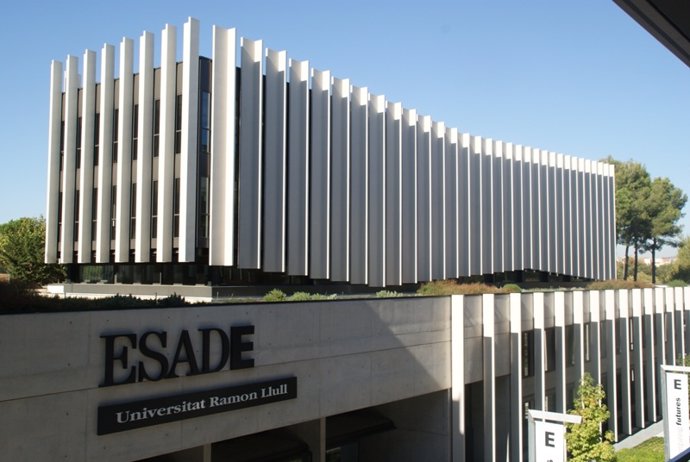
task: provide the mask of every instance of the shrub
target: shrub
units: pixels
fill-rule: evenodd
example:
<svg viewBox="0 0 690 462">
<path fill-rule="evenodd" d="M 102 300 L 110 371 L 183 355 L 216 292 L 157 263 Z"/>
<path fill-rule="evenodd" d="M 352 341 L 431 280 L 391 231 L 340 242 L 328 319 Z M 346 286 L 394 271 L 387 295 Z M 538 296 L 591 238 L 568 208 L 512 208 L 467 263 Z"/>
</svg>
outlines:
<svg viewBox="0 0 690 462">
<path fill-rule="evenodd" d="M 296 292 L 285 299 L 288 301 L 302 301 L 325 300 L 332 300 L 336 298 L 335 294 L 328 295 L 324 294 L 317 294 L 319 293 L 312 294 L 305 292 Z"/>
<path fill-rule="evenodd" d="M 167 297 L 156 299 L 156 306 L 161 307 L 177 307 L 189 305 L 186 301 L 183 296 L 174 293 Z"/>
<path fill-rule="evenodd" d="M 675 279 L 673 280 L 672 280 L 665 284 L 669 287 L 684 287 L 688 285 L 685 281 L 679 279 Z"/>
<path fill-rule="evenodd" d="M 502 286 L 502 290 L 512 293 L 517 293 L 522 292 L 522 291 L 521 287 L 516 284 L 512 283 L 509 283 Z"/>
<path fill-rule="evenodd" d="M 622 289 L 645 288 L 651 288 L 654 286 L 649 282 L 627 280 L 613 279 L 609 280 L 594 281 L 587 284 L 586 288 L 590 290 Z"/>
<path fill-rule="evenodd" d="M 272 302 L 285 301 L 286 297 L 286 294 L 282 291 L 278 289 L 273 289 L 263 296 L 263 300 L 267 302 Z"/>
<path fill-rule="evenodd" d="M 462 294 L 466 295 L 481 294 L 487 294 L 491 293 L 495 294 L 508 293 L 514 290 L 501 288 L 495 286 L 481 283 L 471 283 L 461 284 L 456 281 L 450 280 L 443 280 L 439 281 L 432 281 L 424 284 L 418 289 L 417 293 L 424 295 L 430 295 L 434 296 L 441 295 L 455 295 Z"/>
<path fill-rule="evenodd" d="M 376 297 L 379 298 L 391 298 L 400 297 L 404 295 L 400 293 L 395 291 L 387 290 L 382 290 L 377 292 L 376 293 Z"/>
</svg>

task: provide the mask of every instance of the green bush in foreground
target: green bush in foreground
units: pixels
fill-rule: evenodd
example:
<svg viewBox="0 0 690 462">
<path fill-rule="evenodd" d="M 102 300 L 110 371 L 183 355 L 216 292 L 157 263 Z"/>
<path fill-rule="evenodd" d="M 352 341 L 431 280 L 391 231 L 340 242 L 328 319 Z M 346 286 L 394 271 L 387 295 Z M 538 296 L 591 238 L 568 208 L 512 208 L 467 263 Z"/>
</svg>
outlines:
<svg viewBox="0 0 690 462">
<path fill-rule="evenodd" d="M 664 442 L 662 437 L 654 437 L 631 449 L 626 449 L 616 452 L 617 460 L 619 462 L 664 462 Z"/>
</svg>

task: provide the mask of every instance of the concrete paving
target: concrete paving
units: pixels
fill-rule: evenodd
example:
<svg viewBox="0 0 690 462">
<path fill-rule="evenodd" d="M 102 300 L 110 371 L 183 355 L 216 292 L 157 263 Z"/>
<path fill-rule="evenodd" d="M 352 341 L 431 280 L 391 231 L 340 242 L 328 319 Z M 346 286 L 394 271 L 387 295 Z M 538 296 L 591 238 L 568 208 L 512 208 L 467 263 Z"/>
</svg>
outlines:
<svg viewBox="0 0 690 462">
<path fill-rule="evenodd" d="M 623 449 L 636 447 L 637 446 L 648 439 L 658 436 L 663 437 L 663 420 L 661 420 L 631 435 L 615 444 L 614 447 L 616 451 Z"/>
</svg>

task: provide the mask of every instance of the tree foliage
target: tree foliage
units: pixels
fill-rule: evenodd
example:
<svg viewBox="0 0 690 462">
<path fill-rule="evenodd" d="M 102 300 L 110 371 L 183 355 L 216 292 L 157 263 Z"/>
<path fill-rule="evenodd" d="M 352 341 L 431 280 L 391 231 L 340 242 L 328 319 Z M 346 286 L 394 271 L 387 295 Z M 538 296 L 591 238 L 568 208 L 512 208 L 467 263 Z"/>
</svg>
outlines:
<svg viewBox="0 0 690 462">
<path fill-rule="evenodd" d="M 664 246 L 678 247 L 682 229 L 678 222 L 683 215 L 682 210 L 687 200 L 687 196 L 678 188 L 673 185 L 668 178 L 656 178 L 651 182 L 650 194 L 645 202 L 649 219 L 649 233 L 646 238 L 643 248 L 652 252 L 652 282 L 656 283 L 655 261 L 657 252 Z"/>
<path fill-rule="evenodd" d="M 0 263 L 13 279 L 30 283 L 43 284 L 59 280 L 64 277 L 64 269 L 57 265 L 49 265 L 44 263 L 45 232 L 45 219 L 41 218 L 20 218 L 0 225 Z"/>
<path fill-rule="evenodd" d="M 672 279 L 679 279 L 684 281 L 690 283 L 690 237 L 686 237 L 679 243 L 679 250 L 675 261 L 673 264 Z"/>
<path fill-rule="evenodd" d="M 637 281 L 638 271 L 638 256 L 640 252 L 652 251 L 651 282 L 656 283 L 655 262 L 657 253 L 663 246 L 677 246 L 682 229 L 678 222 L 683 216 L 683 208 L 687 201 L 687 196 L 678 188 L 673 185 L 668 178 L 656 178 L 652 179 L 644 166 L 634 161 L 621 162 L 608 157 L 605 161 L 615 165 L 616 191 L 616 221 L 617 243 L 625 247 L 625 263 L 623 278 L 628 279 L 628 258 L 630 248 L 634 253 L 634 263 L 633 278 Z"/>
<path fill-rule="evenodd" d="M 581 379 L 577 390 L 573 409 L 569 411 L 569 414 L 582 416 L 581 424 L 567 424 L 567 432 L 566 437 L 567 449 L 570 454 L 569 460 L 573 462 L 586 462 L 593 461 L 608 462 L 615 461 L 615 455 L 613 445 L 613 434 L 609 431 L 602 434 L 601 425 L 607 421 L 610 414 L 604 402 L 605 398 L 605 393 L 602 386 L 594 383 L 590 374 L 586 373 Z"/>
</svg>

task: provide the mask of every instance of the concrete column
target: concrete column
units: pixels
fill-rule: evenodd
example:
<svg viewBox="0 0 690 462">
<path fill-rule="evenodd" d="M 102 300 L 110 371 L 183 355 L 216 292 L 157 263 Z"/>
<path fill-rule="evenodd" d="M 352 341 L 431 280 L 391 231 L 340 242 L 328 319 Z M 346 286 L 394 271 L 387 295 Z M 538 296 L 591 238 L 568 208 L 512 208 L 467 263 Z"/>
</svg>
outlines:
<svg viewBox="0 0 690 462">
<path fill-rule="evenodd" d="M 545 236 L 542 240 L 541 219 L 542 219 L 541 208 L 540 166 L 541 152 L 539 149 L 533 148 L 531 152 L 530 175 L 530 182 L 531 192 L 530 196 L 531 204 L 531 229 L 533 242 L 531 247 L 532 253 L 532 269 L 540 271 L 546 270 L 542 265 L 541 256 L 542 252 L 541 248 L 545 245 L 546 241 Z"/>
<path fill-rule="evenodd" d="M 417 247 L 417 164 L 416 158 L 417 154 L 417 112 L 412 109 L 403 109 L 402 120 L 402 254 L 401 258 L 402 268 L 402 283 L 414 283 L 418 281 L 417 274 L 418 270 Z"/>
<path fill-rule="evenodd" d="M 183 27 L 183 62 L 182 85 L 181 132 L 179 211 L 179 262 L 194 262 L 196 245 L 197 191 L 198 136 L 199 90 L 199 21 L 190 17 Z"/>
<path fill-rule="evenodd" d="M 656 363 L 656 347 L 657 349 L 654 308 L 654 289 L 646 288 L 642 290 L 643 298 L 643 313 L 645 321 L 643 335 L 646 340 L 646 348 L 644 348 L 644 383 L 647 390 L 647 401 L 645 402 L 646 414 L 651 421 L 657 421 L 659 417 L 656 404 L 656 376 L 657 372 Z"/>
<path fill-rule="evenodd" d="M 116 223 L 115 232 L 115 262 L 122 263 L 129 261 L 130 238 L 131 202 L 131 168 L 132 164 L 131 155 L 132 133 L 133 89 L 133 41 L 128 38 L 123 38 L 120 44 L 118 105 L 118 138 L 116 175 L 117 179 L 117 192 L 115 214 Z"/>
<path fill-rule="evenodd" d="M 492 251 L 493 255 L 492 262 L 493 267 L 491 272 L 498 273 L 505 271 L 504 266 L 504 247 L 507 239 L 504 236 L 504 230 L 503 215 L 505 211 L 510 209 L 510 203 L 503 204 L 503 189 L 510 189 L 510 183 L 505 184 L 503 165 L 504 153 L 504 142 L 496 140 L 493 142 L 492 173 L 492 201 L 489 207 L 492 215 Z"/>
<path fill-rule="evenodd" d="M 630 345 L 631 341 L 630 334 L 630 312 L 629 293 L 627 289 L 617 291 L 619 318 L 614 321 L 615 326 L 622 324 L 620 331 L 620 338 L 616 339 L 619 343 L 620 347 L 621 395 L 619 398 L 622 403 L 622 423 L 623 427 L 619 431 L 626 435 L 632 434 L 631 401 L 633 391 L 630 386 L 631 382 L 631 356 Z"/>
<path fill-rule="evenodd" d="M 532 193 L 531 178 L 531 164 L 532 152 L 531 147 L 525 146 L 522 147 L 521 178 L 521 192 L 522 204 L 521 209 L 522 231 L 522 240 L 523 244 L 522 251 L 522 260 L 523 264 L 522 269 L 534 269 L 532 257 L 532 248 L 534 241 L 532 231 L 532 201 L 531 197 Z"/>
<path fill-rule="evenodd" d="M 540 152 L 540 162 L 538 166 L 538 188 L 539 200 L 538 204 L 539 224 L 539 259 L 540 265 L 539 269 L 542 271 L 550 271 L 550 246 L 552 238 L 550 234 L 549 222 L 552 211 L 549 205 L 549 185 L 550 181 L 549 174 L 549 158 L 551 153 L 542 149 Z"/>
<path fill-rule="evenodd" d="M 556 412 L 566 413 L 566 405 L 566 372 L 568 364 L 566 362 L 566 347 L 565 324 L 565 295 L 563 291 L 554 292 L 554 302 L 556 342 L 556 351 L 553 353 L 556 354 Z"/>
<path fill-rule="evenodd" d="M 535 409 L 540 410 L 545 410 L 545 357 L 544 353 L 545 347 L 545 327 L 544 292 L 537 292 L 533 294 L 533 312 L 534 334 L 534 368 L 535 374 L 534 378 L 535 388 Z"/>
<path fill-rule="evenodd" d="M 63 160 L 61 181 L 62 187 L 62 204 L 61 217 L 62 227 L 60 243 L 60 264 L 73 263 L 74 237 L 74 225 L 76 182 L 76 141 L 78 114 L 78 59 L 73 56 L 68 56 L 66 62 L 65 92 L 64 101 L 64 127 Z"/>
<path fill-rule="evenodd" d="M 264 202 L 263 229 L 263 249 L 262 268 L 268 272 L 285 272 L 286 266 L 286 189 L 287 167 L 286 161 L 287 151 L 287 53 L 283 51 L 276 51 L 267 49 L 265 53 L 266 65 L 265 124 Z"/>
<path fill-rule="evenodd" d="M 58 229 L 58 209 L 60 174 L 60 150 L 62 99 L 62 91 L 63 69 L 62 63 L 54 60 L 51 64 L 50 89 L 49 120 L 48 147 L 48 161 L 46 209 L 45 263 L 57 263 Z"/>
<path fill-rule="evenodd" d="M 604 290 L 605 314 L 605 336 L 607 355 L 607 378 L 606 391 L 607 405 L 610 411 L 609 426 L 614 436 L 614 441 L 618 441 L 619 437 L 618 418 L 617 402 L 618 398 L 617 393 L 617 379 L 616 375 L 617 371 L 616 345 L 617 339 L 616 330 L 616 319 L 615 290 Z"/>
<path fill-rule="evenodd" d="M 513 257 L 513 265 L 512 269 L 518 271 L 525 269 L 524 252 L 525 243 L 524 224 L 524 213 L 523 208 L 524 202 L 523 193 L 524 189 L 523 182 L 523 145 L 515 145 L 512 150 L 513 158 L 511 162 L 512 166 L 512 188 L 509 194 L 512 198 L 513 205 L 511 210 L 512 214 L 512 225 L 513 247 L 512 253 Z"/>
<path fill-rule="evenodd" d="M 158 210 L 156 246 L 156 259 L 159 263 L 172 261 L 173 245 L 173 216 L 174 160 L 176 82 L 176 27 L 167 24 L 162 33 L 161 46 L 161 64 L 160 73 L 161 77 L 160 102 L 160 138 L 158 168 Z"/>
<path fill-rule="evenodd" d="M 239 106 L 240 110 L 238 168 L 238 233 L 237 266 L 241 268 L 257 269 L 261 267 L 261 250 L 263 194 L 263 89 L 263 45 L 261 40 L 253 41 L 241 37 L 241 72 Z M 322 88 L 316 86 L 314 92 L 323 92 Z M 315 120 L 315 124 L 321 123 Z"/>
<path fill-rule="evenodd" d="M 309 177 L 310 195 L 309 244 L 309 277 L 316 279 L 325 279 L 330 277 L 330 239 L 331 165 L 330 160 L 331 154 L 331 103 L 330 92 L 331 76 L 330 71 L 320 71 L 312 69 L 311 81 L 312 85 L 311 93 L 310 172 Z M 383 103 L 381 102 L 381 116 L 383 120 Z"/>
<path fill-rule="evenodd" d="M 350 164 L 351 168 L 350 203 L 351 210 L 350 217 L 350 281 L 354 284 L 368 284 L 368 162 L 368 92 L 366 88 L 352 87 L 351 92 L 351 119 Z M 293 80 L 290 85 L 291 91 L 293 86 Z"/>
<path fill-rule="evenodd" d="M 452 409 L 451 416 L 451 449 L 453 462 L 464 462 L 466 449 L 465 410 L 464 355 L 464 296 L 454 294 L 451 298 L 451 372 L 452 400 L 451 405 Z"/>
<path fill-rule="evenodd" d="M 92 209 L 94 178 L 93 154 L 94 150 L 95 92 L 96 53 L 88 50 L 84 53 L 83 62 L 82 105 L 81 112 L 82 116 L 81 139 L 76 141 L 81 144 L 81 164 L 76 167 L 80 169 L 79 188 L 79 204 L 78 255 L 78 263 L 91 263 L 92 233 Z"/>
<path fill-rule="evenodd" d="M 672 365 L 676 365 L 677 353 L 675 307 L 675 295 L 674 288 L 668 287 L 664 289 L 665 293 L 665 306 L 664 315 L 666 319 L 666 328 L 665 330 L 667 334 L 666 364 Z"/>
<path fill-rule="evenodd" d="M 476 274 L 488 274 L 493 273 L 493 216 L 492 212 L 493 196 L 492 179 L 493 163 L 493 140 L 489 138 L 484 138 L 480 158 L 480 190 L 479 200 L 474 204 L 480 208 L 480 234 L 479 238 L 480 244 L 480 272 Z"/>
<path fill-rule="evenodd" d="M 135 257 L 135 263 L 150 262 L 151 237 L 151 206 L 153 139 L 154 72 L 153 66 L 154 50 L 154 42 L 153 33 L 145 32 L 140 36 L 139 47 L 139 66 L 138 99 L 139 108 L 138 121 L 138 136 L 136 181 L 137 185 L 136 192 Z"/>
<path fill-rule="evenodd" d="M 547 224 L 548 252 L 548 271 L 554 273 L 558 272 L 558 253 L 556 241 L 559 239 L 559 227 L 556 219 L 558 211 L 556 187 L 556 174 L 557 166 L 556 162 L 557 158 L 555 152 L 549 152 L 547 170 L 547 204 L 548 220 Z"/>
<path fill-rule="evenodd" d="M 469 275 L 478 275 L 482 274 L 482 234 L 481 195 L 482 197 L 481 181 L 482 138 L 478 136 L 472 136 L 470 141 L 469 158 L 469 172 L 468 176 L 469 184 L 468 200 L 469 214 L 468 252 L 470 268 L 469 269 Z"/>
<path fill-rule="evenodd" d="M 337 173 L 332 175 L 330 216 L 331 222 L 330 248 L 331 264 L 331 281 L 350 281 L 350 275 L 350 179 L 350 95 L 350 80 L 332 78 L 332 135 L 331 152 L 332 171 Z"/>
<path fill-rule="evenodd" d="M 515 148 L 512 143 L 504 143 L 504 156 L 502 160 L 503 170 L 502 200 L 503 206 L 503 214 L 502 219 L 503 231 L 505 238 L 503 245 L 503 269 L 507 272 L 516 270 L 517 255 L 521 255 L 521 239 L 520 234 L 521 230 L 519 204 L 520 206 L 520 195 L 519 184 L 515 178 L 516 171 L 514 158 L 515 156 L 514 152 Z"/>
<path fill-rule="evenodd" d="M 96 246 L 96 263 L 108 263 L 110 258 L 111 224 L 112 161 L 114 88 L 114 46 L 106 44 L 102 47 L 101 56 L 99 111 L 100 116 L 99 131 L 99 143 L 97 213 Z"/>
<path fill-rule="evenodd" d="M 434 122 L 432 126 L 431 145 L 431 216 L 432 224 L 431 228 L 432 238 L 432 279 L 439 280 L 446 278 L 446 271 L 445 262 L 446 258 L 445 239 L 445 222 L 446 218 L 445 209 L 445 169 L 444 160 L 446 155 L 445 148 L 445 136 L 446 128 L 444 122 Z"/>
<path fill-rule="evenodd" d="M 386 285 L 402 285 L 402 266 L 401 262 L 402 244 L 402 155 L 402 103 L 386 103 L 386 122 L 385 175 L 385 251 Z M 345 247 L 345 243 L 337 243 L 341 247 Z"/>
<path fill-rule="evenodd" d="M 522 408 L 522 344 L 521 339 L 522 331 L 521 294 L 517 293 L 511 293 L 509 297 L 510 323 L 510 353 L 511 357 L 510 392 L 511 403 L 510 414 L 510 460 L 520 461 L 522 455 L 522 440 L 524 412 Z"/>
<path fill-rule="evenodd" d="M 308 445 L 312 454 L 312 462 L 325 462 L 326 458 L 326 418 L 321 418 L 319 419 L 305 422 L 289 427 L 293 432 Z"/>
<path fill-rule="evenodd" d="M 573 224 L 575 220 L 574 198 L 572 193 L 571 174 L 571 156 L 563 155 L 563 170 L 562 175 L 563 187 L 562 191 L 563 215 L 563 266 L 565 274 L 573 274 L 574 270 L 573 263 L 573 252 L 575 241 L 575 236 L 573 233 Z"/>
<path fill-rule="evenodd" d="M 588 292 L 591 327 L 590 330 L 590 356 L 592 364 L 593 376 L 595 382 L 601 384 L 602 373 L 601 354 L 601 337 L 602 325 L 600 305 L 600 301 L 601 293 L 597 290 Z"/>
<path fill-rule="evenodd" d="M 585 347 L 590 348 L 590 345 L 585 345 L 586 337 L 585 339 L 584 302 L 583 297 L 585 292 L 579 291 L 572 291 L 573 309 L 573 317 L 574 339 L 575 358 L 576 376 L 581 378 L 584 374 L 585 370 Z"/>
<path fill-rule="evenodd" d="M 431 211 L 432 207 L 431 200 L 431 118 L 427 116 L 419 116 L 417 120 L 417 146 L 416 150 L 417 184 L 417 253 L 418 272 L 417 277 L 419 281 L 432 281 L 431 270 L 432 241 L 431 230 Z"/>
<path fill-rule="evenodd" d="M 666 327 L 667 321 L 665 317 L 665 301 L 664 297 L 665 293 L 665 288 L 654 288 L 654 295 L 655 317 L 654 328 L 655 334 L 654 338 L 655 344 L 655 360 L 653 363 L 656 375 L 655 386 L 656 391 L 660 395 L 662 389 L 662 380 L 663 376 L 660 372 L 659 366 L 668 364 L 666 352 L 667 345 L 666 338 Z M 662 418 L 663 414 L 661 407 L 661 400 L 655 396 L 655 400 L 657 405 L 657 418 Z"/>
<path fill-rule="evenodd" d="M 460 277 L 468 276 L 470 267 L 470 242 L 469 238 L 470 226 L 470 217 L 472 205 L 469 203 L 470 171 L 470 149 L 471 139 L 470 135 L 466 133 L 459 134 L 458 159 L 458 241 L 458 271 Z"/>
<path fill-rule="evenodd" d="M 494 329 L 494 294 L 483 294 L 482 299 L 483 350 L 483 396 L 484 400 L 483 404 L 484 426 L 484 458 L 485 462 L 496 462 L 496 457 L 495 449 L 496 447 L 496 423 L 495 419 L 496 411 L 495 358 Z"/>
<path fill-rule="evenodd" d="M 635 413 L 636 418 L 632 425 L 638 428 L 643 428 L 645 420 L 645 413 L 644 390 L 646 375 L 644 368 L 643 336 L 645 335 L 642 324 L 643 317 L 642 306 L 642 289 L 633 289 L 631 293 L 632 297 L 632 332 L 633 350 L 631 355 L 635 373 L 634 378 Z"/>
<path fill-rule="evenodd" d="M 676 348 L 675 355 L 676 365 L 683 365 L 682 362 L 685 356 L 685 339 L 683 299 L 684 291 L 683 287 L 676 287 L 674 290 L 674 310 L 675 332 L 675 344 Z"/>
<path fill-rule="evenodd" d="M 230 266 L 235 264 L 234 251 L 235 228 L 234 223 L 235 207 L 236 132 L 236 29 L 225 29 L 214 26 L 213 33 L 211 107 L 211 144 L 213 152 L 210 158 L 210 205 L 209 228 L 209 264 L 213 266 Z M 297 235 L 294 242 L 298 242 Z"/>
<path fill-rule="evenodd" d="M 385 100 L 383 96 L 370 95 L 368 112 L 369 116 L 368 172 L 369 176 L 368 191 L 368 282 L 370 286 L 381 287 L 386 285 L 385 280 L 386 275 L 385 266 L 385 191 L 386 184 L 385 179 L 385 144 L 386 140 L 385 131 Z"/>
<path fill-rule="evenodd" d="M 458 230 L 459 222 L 458 191 L 459 181 L 458 162 L 459 158 L 458 154 L 459 150 L 458 135 L 457 129 L 447 127 L 445 137 L 444 177 L 445 185 L 445 252 L 446 264 L 445 273 L 447 278 L 457 278 L 459 275 L 459 271 L 458 259 L 459 255 L 458 246 Z"/>
<path fill-rule="evenodd" d="M 686 355 L 690 353 L 690 335 L 685 331 L 690 323 L 690 287 L 684 287 L 683 290 L 682 317 L 683 322 L 684 342 L 684 351 Z"/>
</svg>

